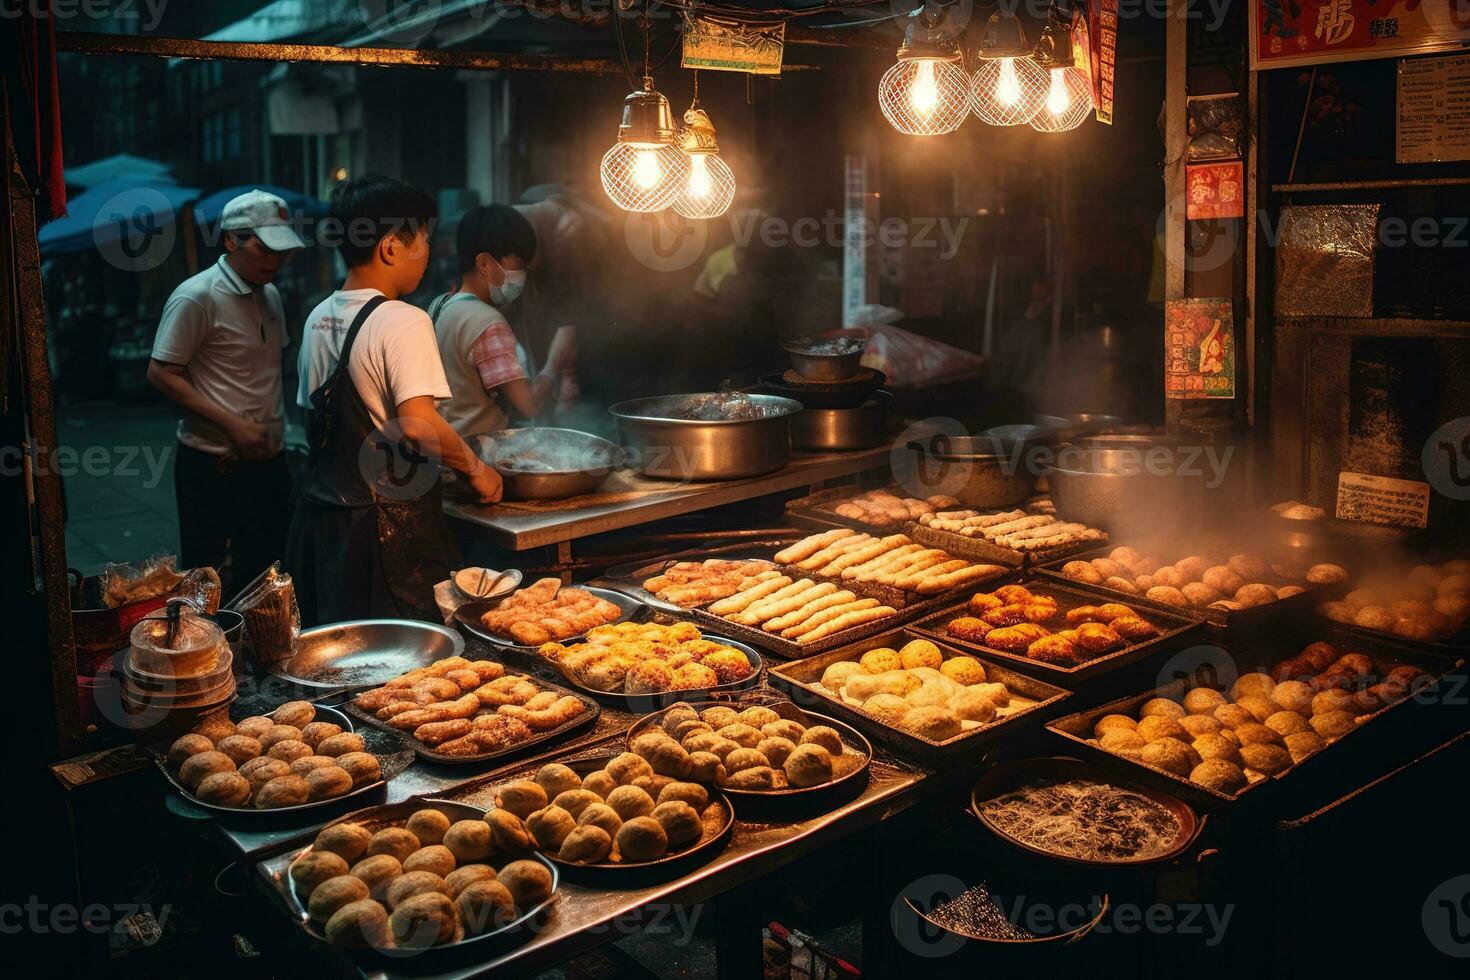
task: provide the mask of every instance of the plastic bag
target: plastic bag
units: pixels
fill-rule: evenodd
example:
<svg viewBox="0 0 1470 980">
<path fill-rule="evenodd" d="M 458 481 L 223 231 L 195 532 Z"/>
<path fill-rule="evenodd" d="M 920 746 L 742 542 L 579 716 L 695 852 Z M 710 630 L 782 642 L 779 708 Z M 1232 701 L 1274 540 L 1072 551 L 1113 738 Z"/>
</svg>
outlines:
<svg viewBox="0 0 1470 980">
<path fill-rule="evenodd" d="M 211 616 L 218 612 L 221 596 L 221 581 L 215 569 L 209 566 L 201 566 L 185 573 L 174 595 L 188 599 L 199 609 L 206 614 Z"/>
<path fill-rule="evenodd" d="M 184 578 L 175 568 L 176 558 L 172 555 L 158 555 L 137 565 L 129 563 L 108 564 L 98 576 L 104 606 L 112 609 L 170 594 Z"/>
<path fill-rule="evenodd" d="M 300 617 L 291 576 L 272 565 L 266 572 L 258 586 L 238 602 L 237 607 L 245 619 L 245 637 L 258 665 L 269 668 L 288 661 L 294 656 L 296 643 L 300 630 Z"/>
<path fill-rule="evenodd" d="M 921 336 L 896 325 L 904 316 L 899 310 L 878 305 L 859 307 L 848 329 L 831 333 L 826 336 L 852 335 L 866 338 L 866 346 L 861 363 L 865 367 L 882 372 L 886 378 L 885 387 L 891 389 L 916 389 L 980 376 L 984 363 L 981 356 L 933 339 Z"/>
</svg>

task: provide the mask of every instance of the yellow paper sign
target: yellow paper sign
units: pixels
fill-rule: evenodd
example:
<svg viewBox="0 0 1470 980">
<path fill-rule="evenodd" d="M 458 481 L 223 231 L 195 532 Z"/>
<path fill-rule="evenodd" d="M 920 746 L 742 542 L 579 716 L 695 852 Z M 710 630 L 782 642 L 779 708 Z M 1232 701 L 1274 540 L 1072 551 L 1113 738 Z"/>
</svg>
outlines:
<svg viewBox="0 0 1470 980">
<path fill-rule="evenodd" d="M 703 15 L 686 14 L 681 64 L 683 68 L 730 71 L 764 75 L 780 75 L 784 48 L 784 23 L 755 25 Z"/>
</svg>

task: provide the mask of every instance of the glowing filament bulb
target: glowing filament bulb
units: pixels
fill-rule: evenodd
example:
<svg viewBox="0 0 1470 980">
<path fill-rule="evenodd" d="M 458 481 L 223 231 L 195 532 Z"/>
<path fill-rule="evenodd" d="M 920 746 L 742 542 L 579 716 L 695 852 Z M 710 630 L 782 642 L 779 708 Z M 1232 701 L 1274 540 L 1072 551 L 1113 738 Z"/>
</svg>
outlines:
<svg viewBox="0 0 1470 980">
<path fill-rule="evenodd" d="M 1047 111 L 1053 115 L 1058 116 L 1065 114 L 1072 103 L 1065 76 L 1065 69 L 1059 69 L 1053 68 L 1051 72 L 1050 84 L 1046 104 Z"/>
<path fill-rule="evenodd" d="M 1014 67 L 1014 58 L 1003 58 L 1001 62 L 996 87 L 996 100 L 1004 106 L 1012 106 L 1018 103 L 1022 97 L 1021 86 Z"/>
<path fill-rule="evenodd" d="M 692 166 L 688 190 L 690 195 L 701 200 L 708 197 L 712 190 L 712 184 L 707 165 L 705 154 L 691 154 L 691 162 Z"/>
<path fill-rule="evenodd" d="M 645 189 L 650 189 L 656 186 L 661 179 L 662 175 L 657 148 L 640 148 L 636 156 L 633 171 L 633 178 L 638 185 Z"/>
<path fill-rule="evenodd" d="M 918 61 L 915 78 L 910 93 L 911 105 L 916 111 L 926 117 L 933 113 L 939 102 L 939 92 L 934 62 L 929 60 Z"/>
</svg>

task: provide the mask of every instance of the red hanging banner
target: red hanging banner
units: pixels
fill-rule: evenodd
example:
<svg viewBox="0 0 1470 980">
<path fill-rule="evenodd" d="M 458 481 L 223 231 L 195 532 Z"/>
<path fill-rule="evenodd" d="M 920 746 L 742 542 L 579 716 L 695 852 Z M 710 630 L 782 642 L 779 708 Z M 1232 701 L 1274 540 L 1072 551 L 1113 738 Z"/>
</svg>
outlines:
<svg viewBox="0 0 1470 980">
<path fill-rule="evenodd" d="M 1458 49 L 1470 42 L 1470 5 L 1458 0 L 1337 0 L 1251 0 L 1251 66 L 1253 70 L 1299 65 L 1382 58 Z"/>
</svg>

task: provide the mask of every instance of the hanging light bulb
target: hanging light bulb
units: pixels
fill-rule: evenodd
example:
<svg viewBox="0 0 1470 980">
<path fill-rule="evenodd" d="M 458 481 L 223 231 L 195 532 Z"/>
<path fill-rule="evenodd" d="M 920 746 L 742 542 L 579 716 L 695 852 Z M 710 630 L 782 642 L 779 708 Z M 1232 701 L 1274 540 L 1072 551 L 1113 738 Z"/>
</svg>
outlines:
<svg viewBox="0 0 1470 980">
<path fill-rule="evenodd" d="M 735 175 L 719 155 L 715 128 L 706 111 L 698 106 L 697 75 L 694 102 L 684 115 L 685 126 L 680 135 L 680 146 L 690 163 L 688 175 L 672 205 L 678 214 L 690 219 L 706 219 L 716 217 L 726 212 L 733 201 L 736 189 Z"/>
<path fill-rule="evenodd" d="M 1021 24 L 1014 14 L 998 10 L 987 21 L 978 52 L 981 64 L 970 84 L 969 99 L 971 109 L 986 123 L 997 126 L 1012 126 L 1028 123 L 1043 107 L 1048 89 L 1048 76 L 1033 59 Z"/>
<path fill-rule="evenodd" d="M 601 161 L 600 176 L 605 191 L 615 204 L 627 211 L 640 212 L 658 212 L 671 205 L 687 180 L 691 163 L 674 142 L 675 134 L 672 111 L 667 99 L 653 89 L 652 77 L 645 77 L 643 90 L 629 94 L 625 99 L 617 143 L 607 151 Z"/>
<path fill-rule="evenodd" d="M 907 135 L 937 135 L 952 132 L 960 126 L 968 112 L 967 94 L 968 77 L 961 65 L 961 56 L 955 41 L 946 33 L 933 26 L 934 17 L 927 8 L 909 26 L 903 45 L 897 51 L 898 62 L 884 73 L 879 86 L 880 107 L 885 117 L 898 131 Z"/>
<path fill-rule="evenodd" d="M 1034 56 L 1035 63 L 1048 73 L 1048 90 L 1042 109 L 1029 121 L 1032 128 L 1044 132 L 1063 132 L 1076 128 L 1086 121 L 1093 109 L 1092 85 L 1090 75 L 1076 64 L 1073 45 L 1072 14 L 1054 4 L 1039 39 Z"/>
</svg>

